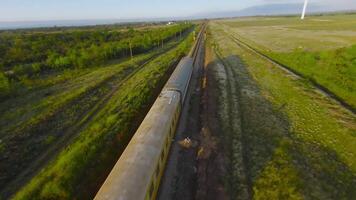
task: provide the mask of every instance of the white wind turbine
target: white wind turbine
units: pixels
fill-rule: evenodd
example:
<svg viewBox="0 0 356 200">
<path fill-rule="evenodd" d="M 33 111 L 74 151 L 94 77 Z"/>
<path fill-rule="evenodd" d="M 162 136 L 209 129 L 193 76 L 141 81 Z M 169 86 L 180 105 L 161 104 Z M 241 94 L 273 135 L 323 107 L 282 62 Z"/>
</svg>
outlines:
<svg viewBox="0 0 356 200">
<path fill-rule="evenodd" d="M 305 0 L 302 14 L 301 19 L 303 20 L 305 16 L 306 8 L 307 8 L 308 0 Z"/>
</svg>

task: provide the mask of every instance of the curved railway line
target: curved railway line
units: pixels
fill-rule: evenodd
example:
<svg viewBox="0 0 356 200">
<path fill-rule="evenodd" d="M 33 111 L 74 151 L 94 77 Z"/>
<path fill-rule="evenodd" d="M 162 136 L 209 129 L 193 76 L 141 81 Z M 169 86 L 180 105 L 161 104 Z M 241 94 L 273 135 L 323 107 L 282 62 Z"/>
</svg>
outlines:
<svg viewBox="0 0 356 200">
<path fill-rule="evenodd" d="M 356 114 L 356 109 L 341 98 L 335 94 L 327 88 L 320 84 L 315 81 L 316 80 L 306 78 L 304 75 L 293 69 L 285 65 L 265 54 L 235 36 L 231 34 L 229 34 L 230 38 L 239 46 L 248 50 L 254 53 L 264 59 L 270 62 L 276 66 L 289 73 L 299 78 L 304 79 L 309 81 L 313 84 L 315 88 L 322 92 L 324 94 L 340 104 L 341 105 L 346 109 L 351 112 L 351 113 Z"/>
</svg>

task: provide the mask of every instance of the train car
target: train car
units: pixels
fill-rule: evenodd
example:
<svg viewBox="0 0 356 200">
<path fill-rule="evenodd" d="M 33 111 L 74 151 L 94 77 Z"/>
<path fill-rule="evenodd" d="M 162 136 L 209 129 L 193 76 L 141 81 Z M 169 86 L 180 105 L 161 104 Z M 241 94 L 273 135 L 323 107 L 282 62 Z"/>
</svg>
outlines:
<svg viewBox="0 0 356 200">
<path fill-rule="evenodd" d="M 192 75 L 193 69 L 193 59 L 189 57 L 184 57 L 180 62 L 180 63 L 170 78 L 165 87 L 164 90 L 173 90 L 177 91 L 181 93 L 181 103 L 183 104 L 185 99 L 190 80 Z"/>
<path fill-rule="evenodd" d="M 100 189 L 95 198 L 97 200 L 151 200 L 156 198 L 157 193 L 162 175 L 164 171 L 165 165 L 174 133 L 177 126 L 181 110 L 187 91 L 193 69 L 193 59 L 189 57 L 185 57 L 179 63 L 157 99 L 131 140 L 112 170 L 108 177 Z"/>
</svg>

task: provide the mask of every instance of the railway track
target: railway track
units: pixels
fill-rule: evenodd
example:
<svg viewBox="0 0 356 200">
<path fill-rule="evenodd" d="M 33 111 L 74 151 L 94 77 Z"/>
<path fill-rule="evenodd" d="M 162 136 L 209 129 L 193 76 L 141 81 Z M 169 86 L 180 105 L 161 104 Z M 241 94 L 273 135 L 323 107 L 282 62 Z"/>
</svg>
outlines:
<svg viewBox="0 0 356 200">
<path fill-rule="evenodd" d="M 189 56 L 193 58 L 193 64 L 196 64 L 198 58 L 198 54 L 201 47 L 202 40 L 204 39 L 203 34 L 205 34 L 205 32 L 207 24 L 205 23 L 203 23 L 201 29 L 203 31 L 200 31 L 197 38 L 198 38 L 195 45 L 194 46 L 193 50 L 189 53 Z"/>
<path fill-rule="evenodd" d="M 255 54 L 271 63 L 285 71 L 301 79 L 307 80 L 311 82 L 314 86 L 314 87 L 327 96 L 336 102 L 355 115 L 356 113 L 356 109 L 334 93 L 327 88 L 320 84 L 315 81 L 316 80 L 306 78 L 304 75 L 293 69 L 285 65 L 265 54 L 235 36 L 231 34 L 228 34 L 231 39 L 239 46 L 252 52 Z"/>
<path fill-rule="evenodd" d="M 143 121 L 122 154 L 104 183 L 95 197 L 95 199 L 123 199 L 127 200 L 146 199 L 156 199 L 162 176 L 165 170 L 166 163 L 170 148 L 172 139 L 175 134 L 176 130 L 183 106 L 186 102 L 186 96 L 193 72 L 193 64 L 199 61 L 197 59 L 202 42 L 203 33 L 206 25 L 204 23 L 193 48 L 189 55 L 181 60 Z"/>
<path fill-rule="evenodd" d="M 194 62 L 193 71 L 188 90 L 185 104 L 182 110 L 175 136 L 170 151 L 162 181 L 157 199 L 157 200 L 176 199 L 189 199 L 194 196 L 195 196 L 194 191 L 196 187 L 196 154 L 197 148 L 192 148 L 188 151 L 182 149 L 178 142 L 187 137 L 197 141 L 199 140 L 199 135 L 201 128 L 200 113 L 201 115 L 201 102 L 200 95 L 201 90 L 204 55 L 204 38 L 200 36 L 204 36 L 202 31 L 198 36 L 199 40 L 196 40 L 196 44 L 189 55 L 193 58 Z M 201 27 L 204 31 L 207 25 L 205 24 Z"/>
</svg>

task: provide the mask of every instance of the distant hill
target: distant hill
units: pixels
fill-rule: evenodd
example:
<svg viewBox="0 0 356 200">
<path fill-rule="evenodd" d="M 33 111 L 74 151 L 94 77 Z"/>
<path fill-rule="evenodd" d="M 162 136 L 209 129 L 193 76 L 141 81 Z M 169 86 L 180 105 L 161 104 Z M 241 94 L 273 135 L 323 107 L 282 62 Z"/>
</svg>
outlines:
<svg viewBox="0 0 356 200">
<path fill-rule="evenodd" d="M 249 7 L 241 10 L 235 11 L 231 11 L 211 12 L 201 13 L 193 17 L 196 18 L 222 18 L 231 17 L 252 16 L 275 15 L 280 15 L 299 14 L 302 12 L 303 4 L 298 4 L 291 3 L 287 4 L 269 4 Z M 333 9 L 319 4 L 309 4 L 307 10 L 308 13 L 315 13 L 326 12 L 337 11 L 337 9 Z"/>
<path fill-rule="evenodd" d="M 34 21 L 4 22 L 0 21 L 0 30 L 11 29 L 31 28 L 48 27 L 52 27 L 56 26 L 60 27 L 73 26 L 87 26 L 92 25 L 115 24 L 129 23 L 142 22 L 161 22 L 166 21 L 199 19 L 208 18 L 224 18 L 235 17 L 252 16 L 275 15 L 281 15 L 300 14 L 303 8 L 303 4 L 288 3 L 286 4 L 268 4 L 256 6 L 249 7 L 241 10 L 221 11 L 213 12 L 205 12 L 196 14 L 196 15 L 184 17 L 177 17 L 149 18 L 125 19 L 113 19 L 71 20 L 61 20 L 39 21 Z M 328 12 L 344 10 L 346 9 L 335 8 L 321 4 L 314 3 L 310 3 L 308 6 L 307 13 L 315 13 Z M 356 5 L 352 4 L 350 9 L 354 9 L 356 13 Z"/>
</svg>

